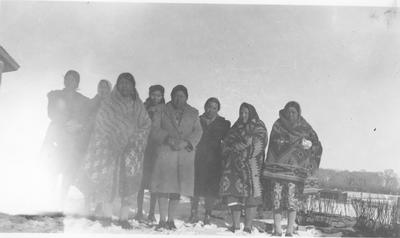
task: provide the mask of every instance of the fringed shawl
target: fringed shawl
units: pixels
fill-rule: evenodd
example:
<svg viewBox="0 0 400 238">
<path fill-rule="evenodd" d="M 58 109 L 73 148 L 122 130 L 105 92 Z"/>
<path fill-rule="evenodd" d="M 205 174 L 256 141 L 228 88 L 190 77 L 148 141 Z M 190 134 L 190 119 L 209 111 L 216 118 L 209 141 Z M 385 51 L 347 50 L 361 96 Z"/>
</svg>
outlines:
<svg viewBox="0 0 400 238">
<path fill-rule="evenodd" d="M 222 147 L 224 160 L 224 166 L 220 189 L 220 194 L 223 196 L 229 195 L 239 197 L 257 197 L 261 196 L 261 185 L 260 181 L 261 171 L 268 139 L 267 134 L 267 130 L 263 122 L 259 120 L 254 108 L 246 106 L 250 110 L 249 122 L 245 124 L 238 120 L 228 132 L 223 141 Z"/>
<path fill-rule="evenodd" d="M 150 128 L 151 128 L 151 121 L 145 108 L 138 95 L 135 100 L 128 98 L 123 98 L 115 86 L 110 97 L 103 102 L 96 116 L 95 125 L 84 167 L 89 183 L 89 192 L 97 201 L 111 202 L 116 196 L 125 197 L 133 194 L 137 191 L 140 181 L 144 153 Z"/>
<path fill-rule="evenodd" d="M 303 182 L 318 169 L 322 152 L 322 147 L 317 135 L 313 129 L 299 113 L 299 119 L 294 123 L 290 123 L 286 117 L 282 109 L 279 113 L 280 117 L 274 124 L 271 132 L 270 141 L 264 172 L 264 177 L 270 178 L 280 179 L 297 182 Z M 308 149 L 304 149 L 302 142 L 303 138 L 312 142 L 312 147 Z"/>
</svg>

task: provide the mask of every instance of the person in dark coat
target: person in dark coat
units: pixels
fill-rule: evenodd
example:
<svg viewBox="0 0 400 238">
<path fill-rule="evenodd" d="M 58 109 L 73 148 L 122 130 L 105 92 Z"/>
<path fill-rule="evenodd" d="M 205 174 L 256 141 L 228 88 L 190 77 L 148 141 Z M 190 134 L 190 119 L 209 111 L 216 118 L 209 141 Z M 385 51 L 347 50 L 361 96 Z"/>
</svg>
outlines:
<svg viewBox="0 0 400 238">
<path fill-rule="evenodd" d="M 138 193 L 137 198 L 137 213 L 135 217 L 136 220 L 143 220 L 143 208 L 144 192 L 146 189 L 150 190 L 150 187 L 153 170 L 156 157 L 156 150 L 157 148 L 156 143 L 153 142 L 149 136 L 145 154 L 143 165 L 143 170 L 141 184 L 141 188 Z M 144 104 L 146 108 L 150 118 L 152 121 L 157 106 L 161 104 L 165 104 L 164 93 L 164 87 L 160 85 L 152 85 L 149 89 L 149 96 L 146 100 Z M 155 215 L 154 215 L 157 198 L 156 193 L 151 193 L 150 198 L 150 206 L 149 213 L 147 219 L 151 222 L 156 222 Z"/>
<path fill-rule="evenodd" d="M 61 197 L 62 204 L 66 197 L 69 188 L 72 184 L 77 175 L 76 172 L 79 165 L 79 161 L 83 155 L 85 149 L 82 147 L 84 116 L 83 111 L 89 100 L 88 98 L 77 91 L 80 80 L 80 76 L 78 72 L 74 70 L 70 70 L 65 74 L 64 81 L 64 89 L 60 90 L 54 90 L 48 93 L 48 116 L 51 121 L 47 131 L 45 139 L 42 148 L 42 153 L 44 153 L 52 160 L 49 164 L 51 173 L 54 177 L 53 181 L 57 184 L 57 179 L 58 175 L 62 174 Z"/>
<path fill-rule="evenodd" d="M 217 98 L 211 97 L 206 102 L 204 106 L 205 111 L 200 117 L 200 121 L 203 131 L 201 139 L 196 149 L 195 162 L 195 187 L 194 196 L 191 202 L 192 204 L 190 222 L 195 223 L 198 221 L 198 206 L 200 197 L 204 197 L 206 210 L 204 220 L 204 224 L 209 224 L 210 217 L 213 206 L 219 195 L 219 183 L 221 176 L 222 168 L 221 141 L 229 129 L 231 122 L 218 115 L 221 106 L 219 101 Z"/>
</svg>

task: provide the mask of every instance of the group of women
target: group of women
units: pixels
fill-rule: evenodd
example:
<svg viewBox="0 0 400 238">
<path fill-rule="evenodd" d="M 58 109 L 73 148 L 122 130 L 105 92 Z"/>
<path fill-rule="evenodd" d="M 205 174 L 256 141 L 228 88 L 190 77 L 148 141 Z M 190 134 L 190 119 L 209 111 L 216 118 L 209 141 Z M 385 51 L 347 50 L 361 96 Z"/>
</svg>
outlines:
<svg viewBox="0 0 400 238">
<path fill-rule="evenodd" d="M 288 211 L 288 225 L 285 236 L 291 236 L 305 181 L 316 172 L 319 166 L 322 148 L 316 133 L 301 115 L 301 108 L 297 102 L 291 101 L 279 112 L 279 117 L 272 127 L 267 155 L 265 153 L 268 142 L 268 133 L 265 125 L 252 104 L 242 103 L 239 109 L 239 117 L 233 125 L 219 114 L 221 106 L 220 101 L 214 97 L 209 98 L 204 105 L 204 113 L 200 115 L 198 111 L 187 103 L 189 96 L 187 88 L 179 84 L 171 90 L 171 101 L 166 103 L 164 97 L 164 88 L 160 85 L 150 86 L 148 99 L 143 103 L 138 94 L 134 77 L 129 73 L 120 74 L 113 89 L 107 80 L 101 80 L 98 85 L 98 94 L 91 100 L 77 92 L 79 81 L 79 74 L 75 71 L 71 70 L 66 73 L 64 80 L 65 89 L 53 91 L 48 94 L 49 104 L 48 111 L 51 121 L 45 141 L 45 145 L 58 161 L 55 174 L 63 173 L 64 195 L 71 184 L 75 185 L 84 193 L 88 208 L 93 204 L 95 208 L 91 218 L 98 220 L 106 227 L 112 224 L 113 202 L 120 201 L 119 225 L 129 230 L 133 226 L 128 222 L 130 209 L 137 199 L 137 213 L 134 219 L 143 220 L 143 202 L 145 189 L 150 191 L 150 209 L 147 219 L 155 222 L 155 208 L 158 201 L 160 218 L 156 229 L 176 229 L 174 221 L 181 196 L 191 197 L 191 209 L 190 222 L 197 222 L 199 199 L 204 197 L 205 207 L 204 224 L 209 224 L 212 211 L 217 201 L 222 200 L 229 208 L 232 218 L 232 226 L 228 229 L 233 232 L 240 229 L 241 213 L 245 213 L 244 232 L 252 233 L 252 222 L 256 215 L 258 208 L 269 204 L 273 211 L 275 224 L 274 235 L 282 235 L 280 222 L 283 211 Z"/>
</svg>

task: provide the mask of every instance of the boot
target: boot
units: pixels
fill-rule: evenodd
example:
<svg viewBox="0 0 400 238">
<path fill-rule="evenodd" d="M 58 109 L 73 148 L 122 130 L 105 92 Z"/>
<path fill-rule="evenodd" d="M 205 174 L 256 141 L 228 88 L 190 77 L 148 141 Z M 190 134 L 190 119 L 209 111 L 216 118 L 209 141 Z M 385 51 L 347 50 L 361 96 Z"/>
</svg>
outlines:
<svg viewBox="0 0 400 238">
<path fill-rule="evenodd" d="M 177 228 L 173 220 L 169 220 L 171 221 L 167 221 L 167 228 L 170 230 L 176 230 Z"/>
<path fill-rule="evenodd" d="M 198 204 L 199 202 L 197 198 L 192 198 L 191 201 L 191 214 L 189 219 L 189 223 L 197 223 L 199 221 L 198 214 Z"/>
<path fill-rule="evenodd" d="M 156 221 L 155 215 L 152 213 L 150 213 L 147 218 L 148 221 L 152 223 L 155 223 Z"/>
<path fill-rule="evenodd" d="M 168 229 L 168 225 L 166 221 L 160 220 L 158 225 L 156 226 L 155 230 L 160 231 Z"/>
<path fill-rule="evenodd" d="M 137 213 L 134 218 L 134 220 L 136 220 L 140 222 L 141 221 L 143 221 L 144 217 L 143 218 L 143 213 Z"/>
<path fill-rule="evenodd" d="M 251 227 L 244 227 L 243 231 L 250 234 L 252 233 L 252 231 Z"/>
<path fill-rule="evenodd" d="M 110 227 L 112 224 L 112 218 L 110 217 L 103 217 L 99 219 L 99 221 L 103 228 L 104 227 Z"/>
<path fill-rule="evenodd" d="M 191 215 L 189 219 L 189 223 L 193 223 L 193 224 L 198 222 L 199 220 L 198 215 L 198 211 L 196 210 L 191 210 Z"/>
<path fill-rule="evenodd" d="M 209 225 L 210 224 L 211 210 L 206 210 L 204 220 L 203 224 L 204 222 L 204 225 Z"/>
<path fill-rule="evenodd" d="M 122 229 L 127 230 L 132 230 L 133 228 L 133 227 L 129 222 L 128 220 L 121 220 L 118 222 Z"/>
</svg>

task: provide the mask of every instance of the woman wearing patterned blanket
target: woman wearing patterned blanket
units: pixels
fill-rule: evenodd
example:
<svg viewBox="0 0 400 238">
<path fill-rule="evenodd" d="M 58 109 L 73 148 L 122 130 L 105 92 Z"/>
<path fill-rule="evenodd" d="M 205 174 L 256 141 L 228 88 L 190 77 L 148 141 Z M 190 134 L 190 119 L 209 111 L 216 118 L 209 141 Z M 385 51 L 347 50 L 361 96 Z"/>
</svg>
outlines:
<svg viewBox="0 0 400 238">
<path fill-rule="evenodd" d="M 122 73 L 118 78 L 117 83 L 108 99 L 103 102 L 96 116 L 94 131 L 89 146 L 88 152 L 84 164 L 84 177 L 82 180 L 85 184 L 82 186 L 85 194 L 90 200 L 96 204 L 101 205 L 102 209 L 100 216 L 104 226 L 111 226 L 112 205 L 116 198 L 121 198 L 120 225 L 127 230 L 133 227 L 128 223 L 128 213 L 135 194 L 139 190 L 142 170 L 142 164 L 148 136 L 151 126 L 151 121 L 145 107 L 140 99 L 135 87 L 135 81 L 133 76 L 129 73 Z"/>
<path fill-rule="evenodd" d="M 274 123 L 270 137 L 270 143 L 265 164 L 263 173 L 264 177 L 271 186 L 266 189 L 270 196 L 274 213 L 274 217 L 275 229 L 274 234 L 279 236 L 282 232 L 281 227 L 281 214 L 283 210 L 288 210 L 288 224 L 286 232 L 286 236 L 291 236 L 293 232 L 293 228 L 296 216 L 296 212 L 299 207 L 299 198 L 302 193 L 306 179 L 313 175 L 319 167 L 322 151 L 322 147 L 317 135 L 313 129 L 301 115 L 300 105 L 296 102 L 292 101 L 285 105 L 284 109 L 280 110 L 279 115 L 279 119 Z"/>
<path fill-rule="evenodd" d="M 223 140 L 222 151 L 224 159 L 222 176 L 220 184 L 220 194 L 227 202 L 232 214 L 233 226 L 229 229 L 233 232 L 239 229 L 241 210 L 245 208 L 245 223 L 244 232 L 252 233 L 252 222 L 256 214 L 256 209 L 262 202 L 262 189 L 260 177 L 267 143 L 267 130 L 264 124 L 259 118 L 255 108 L 251 105 L 247 103 L 243 103 L 240 107 L 239 118 L 229 131 Z"/>
</svg>

